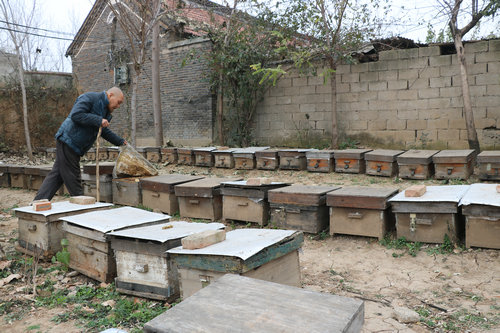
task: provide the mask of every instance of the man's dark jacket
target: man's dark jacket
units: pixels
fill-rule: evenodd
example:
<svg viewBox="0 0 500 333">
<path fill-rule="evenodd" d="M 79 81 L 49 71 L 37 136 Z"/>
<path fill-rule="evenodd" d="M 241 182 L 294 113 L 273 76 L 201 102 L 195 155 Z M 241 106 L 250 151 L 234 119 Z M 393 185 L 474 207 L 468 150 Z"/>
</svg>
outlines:
<svg viewBox="0 0 500 333">
<path fill-rule="evenodd" d="M 55 136 L 56 140 L 60 140 L 70 147 L 78 155 L 82 156 L 91 148 L 95 141 L 103 118 L 107 119 L 110 123 L 112 117 L 107 106 L 109 102 L 105 92 L 90 92 L 80 95 L 77 99 L 69 115 L 62 124 Z M 117 135 L 108 128 L 104 127 L 101 134 L 104 139 L 117 146 L 122 146 L 125 140 Z"/>
</svg>

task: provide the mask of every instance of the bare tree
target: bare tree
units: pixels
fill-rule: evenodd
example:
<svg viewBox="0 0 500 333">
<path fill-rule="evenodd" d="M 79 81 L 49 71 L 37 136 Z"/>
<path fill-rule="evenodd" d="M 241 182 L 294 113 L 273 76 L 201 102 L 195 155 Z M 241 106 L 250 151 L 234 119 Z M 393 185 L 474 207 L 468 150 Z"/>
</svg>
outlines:
<svg viewBox="0 0 500 333">
<path fill-rule="evenodd" d="M 25 81 L 23 61 L 29 66 L 33 66 L 36 62 L 36 58 L 30 57 L 30 53 L 25 50 L 33 46 L 28 37 L 30 35 L 29 30 L 32 25 L 36 12 L 36 1 L 33 1 L 31 7 L 26 7 L 21 3 L 13 3 L 7 0 L 0 0 L 0 13 L 8 32 L 12 44 L 14 49 L 17 60 L 16 68 L 21 89 L 22 95 L 23 121 L 27 152 L 29 159 L 33 161 L 33 156 L 31 142 L 28 119 L 27 99 Z M 23 46 L 25 49 L 23 53 Z"/>
<path fill-rule="evenodd" d="M 464 16 L 465 9 L 462 6 L 464 0 L 442 0 L 441 5 L 448 10 L 449 16 L 449 25 L 456 50 L 460 69 L 460 73 L 462 84 L 462 90 L 464 106 L 464 112 L 468 137 L 469 147 L 479 153 L 480 147 L 474 122 L 474 118 L 470 94 L 470 89 L 468 79 L 467 67 L 463 42 L 463 37 L 476 26 L 483 17 L 492 16 L 498 11 L 500 4 L 500 0 L 491 0 L 481 1 L 481 6 L 479 6 L 479 0 L 472 0 L 472 5 L 470 9 L 470 20 L 461 28 L 458 27 L 459 16 Z"/>
<path fill-rule="evenodd" d="M 149 46 L 149 40 L 153 32 L 153 28 L 162 15 L 161 6 L 154 6 L 155 0 L 128 1 L 122 0 L 107 0 L 108 7 L 110 8 L 128 41 L 128 46 L 131 54 L 133 70 L 132 78 L 131 111 L 131 142 L 134 147 L 136 145 L 137 127 L 137 91 L 139 78 L 143 71 L 146 58 L 146 53 Z"/>
</svg>

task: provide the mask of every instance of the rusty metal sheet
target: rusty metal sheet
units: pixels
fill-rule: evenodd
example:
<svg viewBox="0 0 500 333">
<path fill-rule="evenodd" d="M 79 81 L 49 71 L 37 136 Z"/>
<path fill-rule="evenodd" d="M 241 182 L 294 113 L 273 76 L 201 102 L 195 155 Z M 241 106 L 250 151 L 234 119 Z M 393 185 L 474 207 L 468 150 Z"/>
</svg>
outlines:
<svg viewBox="0 0 500 333">
<path fill-rule="evenodd" d="M 109 233 L 110 235 L 128 238 L 148 240 L 155 241 L 163 243 L 167 241 L 186 237 L 192 234 L 209 230 L 225 229 L 225 225 L 221 223 L 198 223 L 182 221 L 174 221 L 172 222 L 168 222 L 164 224 L 159 224 L 116 231 Z"/>
<path fill-rule="evenodd" d="M 46 217 L 52 215 L 64 213 L 74 212 L 80 210 L 84 210 L 94 208 L 108 207 L 113 205 L 111 203 L 107 203 L 97 202 L 91 205 L 83 205 L 70 203 L 69 201 L 63 201 L 61 202 L 56 202 L 52 203 L 52 207 L 51 210 L 43 211 L 34 211 L 32 206 L 27 206 L 14 209 L 16 211 L 37 215 L 42 215 Z"/>
<path fill-rule="evenodd" d="M 426 193 L 420 197 L 406 197 L 404 190 L 390 199 L 389 198 L 389 202 L 449 202 L 458 203 L 470 187 L 469 185 L 446 185 L 442 186 L 426 186 Z"/>
<path fill-rule="evenodd" d="M 95 211 L 82 214 L 64 217 L 61 220 L 87 228 L 105 233 L 118 230 L 129 227 L 138 226 L 145 224 L 155 223 L 159 223 L 163 221 L 167 222 L 171 216 L 163 214 L 155 213 L 132 207 L 123 207 L 102 211 Z"/>
<path fill-rule="evenodd" d="M 200 249 L 188 250 L 178 247 L 168 250 L 167 253 L 197 255 L 207 255 L 224 256 L 237 257 L 245 260 L 260 252 L 266 248 L 276 244 L 288 237 L 289 237 L 298 231 L 293 230 L 259 229 L 238 229 L 226 233 L 226 240 Z"/>
<path fill-rule="evenodd" d="M 497 184 L 473 184 L 469 186 L 469 189 L 461 199 L 459 203 L 460 206 L 475 205 L 484 205 L 500 207 L 500 193 L 497 192 L 496 189 Z"/>
</svg>

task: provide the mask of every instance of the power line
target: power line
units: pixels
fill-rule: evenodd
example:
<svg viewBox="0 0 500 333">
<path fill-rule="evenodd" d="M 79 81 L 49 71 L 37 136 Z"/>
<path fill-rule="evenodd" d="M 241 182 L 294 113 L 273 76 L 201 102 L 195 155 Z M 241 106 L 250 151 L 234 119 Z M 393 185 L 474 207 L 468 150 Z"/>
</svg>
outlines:
<svg viewBox="0 0 500 333">
<path fill-rule="evenodd" d="M 46 29 L 19 24 L 2 20 L 0 20 L 0 23 L 2 23 L 6 24 L 20 27 L 25 28 L 43 31 L 53 33 L 70 36 L 74 36 L 75 34 L 72 33 L 59 31 Z"/>
</svg>

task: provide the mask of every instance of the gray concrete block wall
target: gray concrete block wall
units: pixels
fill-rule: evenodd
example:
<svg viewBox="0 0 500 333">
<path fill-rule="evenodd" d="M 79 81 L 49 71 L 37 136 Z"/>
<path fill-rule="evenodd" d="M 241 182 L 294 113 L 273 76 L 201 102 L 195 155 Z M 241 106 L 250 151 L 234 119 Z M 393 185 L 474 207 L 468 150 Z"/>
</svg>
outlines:
<svg viewBox="0 0 500 333">
<path fill-rule="evenodd" d="M 360 64 L 344 64 L 339 66 L 336 73 L 337 107 L 337 116 L 339 131 L 343 137 L 351 136 L 366 140 L 365 144 L 403 148 L 422 147 L 446 149 L 460 149 L 468 147 L 467 135 L 464 116 L 461 79 L 456 55 L 440 55 L 439 45 L 414 49 L 384 51 L 379 53 L 379 61 Z M 255 132 L 257 141 L 266 144 L 284 144 L 301 134 L 299 130 L 305 127 L 329 138 L 331 130 L 331 83 L 324 84 L 320 78 L 312 76 L 300 76 L 295 73 L 288 73 L 276 86 L 272 87 L 259 107 L 256 115 Z M 500 149 L 500 121 L 500 39 L 465 44 L 468 67 L 468 76 L 476 128 L 482 149 Z M 285 110 L 276 110 L 277 104 L 286 106 Z M 268 114 L 274 114 L 274 120 L 269 120 Z M 287 123 L 286 127 L 272 123 Z M 284 118 L 290 112 L 292 119 Z M 310 118 L 305 122 L 305 114 Z M 278 93 L 279 99 L 273 100 Z"/>
</svg>

